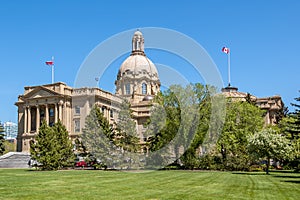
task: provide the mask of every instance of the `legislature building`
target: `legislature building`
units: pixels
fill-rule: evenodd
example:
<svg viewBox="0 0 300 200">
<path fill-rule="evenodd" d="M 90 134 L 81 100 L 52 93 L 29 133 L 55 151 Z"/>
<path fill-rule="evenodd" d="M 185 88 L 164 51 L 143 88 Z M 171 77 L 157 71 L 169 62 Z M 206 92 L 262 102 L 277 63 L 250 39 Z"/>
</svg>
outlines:
<svg viewBox="0 0 300 200">
<path fill-rule="evenodd" d="M 80 135 L 85 124 L 85 119 L 95 103 L 101 110 L 111 124 L 117 120 L 119 107 L 124 98 L 130 102 L 133 119 L 136 123 L 136 127 L 141 143 L 145 139 L 143 134 L 145 130 L 143 125 L 150 116 L 151 101 L 156 94 L 160 91 L 160 82 L 157 69 L 153 63 L 146 55 L 144 51 L 144 37 L 140 31 L 136 31 L 133 36 L 132 41 L 132 51 L 130 55 L 120 66 L 115 83 L 116 87 L 116 93 L 112 94 L 99 88 L 73 88 L 61 82 L 51 84 L 35 86 L 30 86 L 24 87 L 24 94 L 20 95 L 17 102 L 15 104 L 18 108 L 18 124 L 17 151 L 26 152 L 30 152 L 30 141 L 34 139 L 43 120 L 45 120 L 50 126 L 60 120 L 66 127 L 72 140 Z"/>
<path fill-rule="evenodd" d="M 46 120 L 47 124 L 51 126 L 59 120 L 65 125 L 71 139 L 77 138 L 82 133 L 82 129 L 85 124 L 85 119 L 91 109 L 96 104 L 112 125 L 118 118 L 119 105 L 122 103 L 123 99 L 127 99 L 130 103 L 133 118 L 136 123 L 136 128 L 141 144 L 145 139 L 145 129 L 144 124 L 149 119 L 151 106 L 153 97 L 160 91 L 160 81 L 157 69 L 150 59 L 146 55 L 144 51 L 144 37 L 140 31 L 136 31 L 133 36 L 132 41 L 132 51 L 129 57 L 120 66 L 115 82 L 116 90 L 115 94 L 103 90 L 99 88 L 73 88 L 61 82 L 44 85 L 24 87 L 24 94 L 18 96 L 18 100 L 15 104 L 18 108 L 18 122 L 17 151 L 22 152 L 30 152 L 30 141 L 34 139 L 38 132 L 43 120 Z M 277 120 L 276 116 L 283 106 L 280 96 L 261 98 L 251 96 L 256 105 L 266 110 L 265 124 L 275 124 Z M 243 100 L 247 97 L 247 93 L 238 92 L 237 88 L 231 87 L 222 88 L 222 92 L 227 97 Z"/>
</svg>

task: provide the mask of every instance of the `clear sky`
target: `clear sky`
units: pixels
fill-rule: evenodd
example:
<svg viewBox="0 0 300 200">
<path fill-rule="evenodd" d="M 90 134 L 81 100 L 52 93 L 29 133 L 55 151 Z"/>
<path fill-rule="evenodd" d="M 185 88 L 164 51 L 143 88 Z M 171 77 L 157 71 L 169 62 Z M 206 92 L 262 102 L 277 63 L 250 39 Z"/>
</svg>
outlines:
<svg viewBox="0 0 300 200">
<path fill-rule="evenodd" d="M 61 81 L 73 87 L 77 72 L 86 57 L 96 46 L 108 38 L 123 31 L 132 30 L 143 27 L 161 27 L 178 31 L 192 38 L 204 47 L 216 64 L 226 85 L 227 81 L 227 56 L 220 50 L 224 46 L 228 46 L 231 50 L 231 85 L 238 87 L 239 91 L 248 92 L 259 97 L 281 95 L 285 104 L 291 110 L 290 104 L 295 97 L 299 96 L 300 84 L 299 76 L 300 72 L 300 0 L 253 0 L 249 1 L 233 0 L 200 0 L 188 1 L 164 0 L 138 1 L 134 0 L 122 1 L 90 1 L 68 0 L 64 1 L 48 0 L 41 1 L 26 0 L 1 0 L 0 5 L 0 56 L 1 60 L 0 97 L 0 120 L 17 122 L 17 109 L 14 104 L 17 100 L 18 95 L 23 94 L 25 86 L 38 85 L 51 83 L 51 69 L 45 65 L 45 61 L 55 57 L 55 81 Z M 164 52 L 145 50 L 151 61 L 172 66 L 180 63 L 180 67 L 184 68 L 184 61 L 177 62 L 175 58 Z M 114 82 L 118 68 L 127 55 L 120 55 L 120 59 L 116 60 L 108 72 L 104 83 L 100 83 L 100 87 L 114 93 Z M 128 42 L 128 50 L 131 50 L 131 37 Z M 147 49 L 147 38 L 145 38 L 145 46 Z"/>
</svg>

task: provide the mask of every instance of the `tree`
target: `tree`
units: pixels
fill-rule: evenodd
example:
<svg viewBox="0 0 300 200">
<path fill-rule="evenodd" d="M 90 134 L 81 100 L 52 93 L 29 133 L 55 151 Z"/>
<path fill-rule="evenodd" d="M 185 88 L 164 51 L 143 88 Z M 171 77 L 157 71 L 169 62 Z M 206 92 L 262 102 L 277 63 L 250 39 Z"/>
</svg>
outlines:
<svg viewBox="0 0 300 200">
<path fill-rule="evenodd" d="M 6 140 L 4 144 L 5 144 L 5 149 L 4 154 L 10 152 L 15 152 L 16 150 L 16 144 L 15 143 L 8 140 Z"/>
<path fill-rule="evenodd" d="M 116 124 L 116 136 L 115 141 L 116 145 L 122 148 L 122 150 L 132 152 L 137 152 L 140 148 L 139 142 L 139 138 L 137 134 L 136 125 L 137 124 L 133 121 L 131 112 L 130 107 L 130 103 L 126 100 L 125 100 L 121 103 L 120 108 L 120 110 L 118 114 L 118 119 Z"/>
<path fill-rule="evenodd" d="M 287 114 L 285 117 L 283 117 L 279 124 L 279 128 L 280 128 L 282 133 L 290 140 L 294 148 L 295 159 L 290 163 L 292 167 L 296 168 L 297 172 L 298 171 L 300 170 L 300 123 L 300 106 L 299 101 L 300 103 L 300 97 L 296 98 L 295 99 L 297 103 L 291 103 L 292 106 L 295 107 L 295 111 Z"/>
<path fill-rule="evenodd" d="M 94 105 L 85 120 L 85 126 L 83 129 L 81 137 L 82 142 L 87 152 L 91 153 L 94 157 L 98 159 L 102 164 L 112 168 L 116 164 L 117 158 L 118 153 L 115 145 L 113 140 L 115 136 L 114 137 L 114 132 L 108 121 L 104 116 L 97 105 Z"/>
<path fill-rule="evenodd" d="M 211 113 L 211 97 L 216 91 L 214 87 L 209 86 L 205 86 L 199 83 L 195 84 L 191 84 L 184 87 L 177 85 L 173 85 L 167 90 L 159 94 L 155 100 L 158 105 L 155 105 L 153 109 L 147 131 L 150 136 L 148 140 L 151 153 L 159 151 L 160 155 L 155 154 L 152 160 L 169 161 L 167 160 L 173 161 L 176 165 L 180 164 L 187 168 L 194 168 L 197 164 L 197 157 L 196 152 L 208 133 Z M 172 147 L 168 149 L 164 148 L 167 146 Z M 211 142 L 207 140 L 208 143 Z"/>
<path fill-rule="evenodd" d="M 56 151 L 57 149 L 58 159 L 58 169 L 60 169 L 67 166 L 71 166 L 70 165 L 74 160 L 73 145 L 69 137 L 69 134 L 65 126 L 61 123 L 60 119 L 58 122 L 54 124 L 51 128 L 53 131 L 55 135 L 55 141 L 56 139 L 55 145 Z"/>
<path fill-rule="evenodd" d="M 291 103 L 292 106 L 295 107 L 295 111 L 289 114 L 290 119 L 288 129 L 287 131 L 291 134 L 291 139 L 295 144 L 299 144 L 300 142 L 300 97 L 294 99 L 298 102 L 299 103 Z M 300 157 L 300 155 L 297 156 Z M 299 149 L 299 146 L 298 147 Z"/>
<path fill-rule="evenodd" d="M 218 113 L 211 113 L 216 110 L 215 108 L 218 107 L 217 110 L 222 111 L 218 104 L 222 102 L 219 98 L 221 96 L 216 96 L 216 88 L 212 86 L 207 85 L 203 85 L 199 83 L 193 85 L 193 89 L 196 99 L 197 110 L 195 110 L 197 113 L 197 123 L 193 125 L 197 128 L 193 131 L 195 132 L 192 138 L 191 143 L 189 147 L 182 156 L 181 160 L 185 168 L 193 169 L 195 167 L 199 166 L 199 154 L 208 153 L 210 150 L 211 146 L 214 146 L 216 142 L 219 129 L 218 123 L 220 122 L 219 118 Z M 214 109 L 212 107 L 212 101 L 214 104 Z M 201 152 L 198 151 L 201 150 Z"/>
<path fill-rule="evenodd" d="M 267 128 L 258 132 L 253 135 L 248 136 L 248 146 L 247 146 L 249 151 L 254 157 L 258 159 L 260 158 L 264 159 L 267 158 L 266 174 L 269 174 L 269 170 L 270 162 L 271 159 L 287 159 L 291 157 L 293 152 L 293 149 L 288 139 L 282 135 L 278 134 L 278 131 L 273 128 Z"/>
<path fill-rule="evenodd" d="M 74 159 L 74 155 L 72 149 L 72 144 L 67 131 L 64 125 L 60 121 L 56 123 L 51 127 L 48 126 L 45 120 L 44 120 L 39 130 L 39 132 L 35 139 L 35 141 L 31 141 L 30 150 L 31 158 L 39 163 L 39 167 L 43 170 L 55 170 L 64 168 L 71 165 Z"/>
<path fill-rule="evenodd" d="M 2 155 L 4 153 L 5 149 L 5 141 L 3 131 L 4 133 L 4 129 L 0 121 L 0 155 Z"/>
<path fill-rule="evenodd" d="M 132 169 L 133 168 L 140 168 L 144 163 L 139 162 L 143 159 L 144 155 L 140 153 L 141 148 L 140 141 L 136 128 L 136 123 L 133 119 L 132 112 L 130 108 L 130 104 L 128 100 L 124 99 L 122 103 L 119 106 L 118 118 L 115 124 L 115 137 L 114 141 L 116 145 L 120 150 L 119 159 L 119 167 L 122 168 Z"/>
<path fill-rule="evenodd" d="M 252 135 L 256 132 L 260 131 L 263 126 L 263 111 L 256 106 L 246 101 L 232 101 L 232 99 L 227 99 L 226 116 L 225 121 L 221 135 L 217 144 L 217 150 L 221 153 L 224 167 L 230 170 L 244 170 L 249 167 L 249 158 L 247 150 L 247 136 Z"/>
</svg>

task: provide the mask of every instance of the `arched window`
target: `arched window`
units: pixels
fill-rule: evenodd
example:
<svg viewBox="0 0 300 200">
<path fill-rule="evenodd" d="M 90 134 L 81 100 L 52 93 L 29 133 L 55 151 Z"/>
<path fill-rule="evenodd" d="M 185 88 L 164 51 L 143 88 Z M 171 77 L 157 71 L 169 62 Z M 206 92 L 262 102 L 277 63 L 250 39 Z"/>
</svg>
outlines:
<svg viewBox="0 0 300 200">
<path fill-rule="evenodd" d="M 142 85 L 142 94 L 147 94 L 147 85 L 148 84 L 144 83 Z"/>
<path fill-rule="evenodd" d="M 125 92 L 127 95 L 130 94 L 130 84 L 128 82 L 125 86 Z"/>
</svg>

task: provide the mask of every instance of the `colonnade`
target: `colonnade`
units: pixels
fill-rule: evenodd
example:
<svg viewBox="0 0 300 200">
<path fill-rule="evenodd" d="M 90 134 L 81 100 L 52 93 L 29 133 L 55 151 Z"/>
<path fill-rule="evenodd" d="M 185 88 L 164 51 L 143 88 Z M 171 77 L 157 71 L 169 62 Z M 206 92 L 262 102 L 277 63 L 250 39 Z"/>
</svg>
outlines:
<svg viewBox="0 0 300 200">
<path fill-rule="evenodd" d="M 40 104 L 32 105 L 26 105 L 22 108 L 24 108 L 24 133 L 29 133 L 38 132 L 40 126 L 43 120 L 45 119 L 47 124 L 51 126 L 53 124 L 63 119 L 63 114 L 62 116 L 63 110 L 63 102 L 59 102 L 59 103 L 48 104 L 44 104 L 38 105 Z"/>
</svg>

